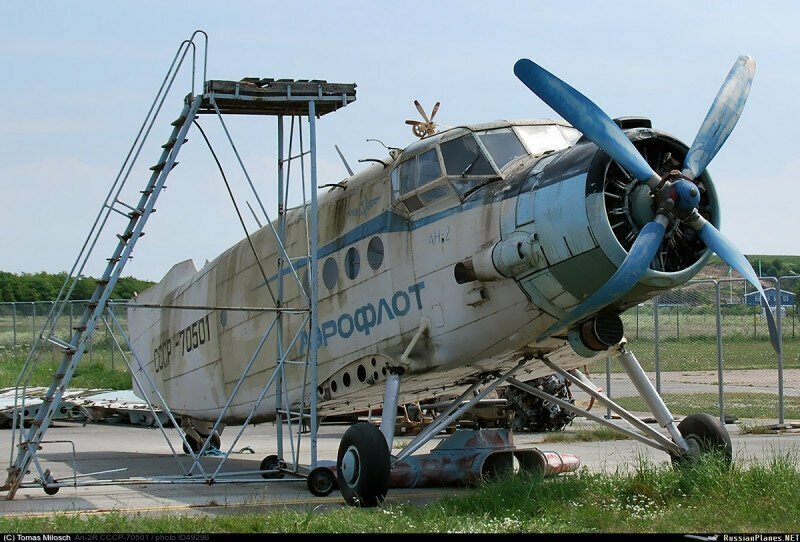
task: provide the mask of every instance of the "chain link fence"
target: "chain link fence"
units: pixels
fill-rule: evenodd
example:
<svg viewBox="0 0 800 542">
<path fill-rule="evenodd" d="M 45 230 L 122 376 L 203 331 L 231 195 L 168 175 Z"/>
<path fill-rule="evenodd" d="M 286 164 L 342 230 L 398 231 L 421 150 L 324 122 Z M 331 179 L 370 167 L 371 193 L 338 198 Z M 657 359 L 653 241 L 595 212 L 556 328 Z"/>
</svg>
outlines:
<svg viewBox="0 0 800 542">
<path fill-rule="evenodd" d="M 758 293 L 743 279 L 695 280 L 622 313 L 629 349 L 635 354 L 674 414 L 685 415 L 700 411 L 714 414 L 725 420 L 752 418 L 771 420 L 800 420 L 800 322 L 798 318 L 798 292 L 800 288 L 800 276 L 762 278 L 782 339 L 782 356 L 777 355 L 771 347 L 764 311 Z M 24 359 L 31 347 L 32 340 L 42 329 L 52 308 L 52 302 L 0 303 L 0 363 Z M 598 384 L 602 383 L 604 371 L 606 389 L 611 397 L 631 411 L 648 412 L 646 407 L 616 359 L 610 358 L 604 366 L 594 367 L 593 377 Z M 104 326 L 100 326 L 91 338 L 85 359 L 119 369 L 125 366 L 122 354 L 115 346 L 115 336 Z M 78 324 L 88 301 L 67 302 L 56 324 L 56 337 L 68 342 L 72 328 Z M 61 361 L 61 352 L 55 347 L 43 350 L 42 359 L 55 363 Z M 124 328 L 127 322 L 125 308 L 111 306 Z"/>
<path fill-rule="evenodd" d="M 758 292 L 743 279 L 695 280 L 627 311 L 622 316 L 630 350 L 635 353 L 672 412 L 677 415 L 687 415 L 696 412 L 710 412 L 729 422 L 744 418 L 776 420 L 780 423 L 800 419 L 800 331 L 797 320 L 797 292 L 800 287 L 800 277 L 761 278 L 782 339 L 782 354 L 778 355 L 771 346 L 766 317 Z M 606 365 L 606 386 L 610 395 L 623 406 L 634 411 L 646 412 L 647 408 L 616 360 L 610 358 Z"/>
<path fill-rule="evenodd" d="M 0 302 L 0 363 L 6 364 L 12 361 L 26 358 L 34 340 L 42 331 L 53 308 L 53 301 L 42 302 Z M 113 322 L 109 321 L 110 329 L 101 323 L 95 332 L 90 336 L 85 358 L 91 363 L 96 362 L 107 364 L 113 369 L 122 369 L 125 365 L 121 357 L 122 353 L 116 346 L 113 331 Z M 56 322 L 53 335 L 69 343 L 74 327 L 79 325 L 89 300 L 73 300 L 65 303 L 62 312 Z M 43 348 L 40 357 L 42 361 L 60 362 L 63 354 L 54 344 L 51 348 Z M 111 309 L 127 331 L 126 308 L 112 305 Z M 127 353 L 127 346 L 117 332 L 116 339 Z"/>
</svg>

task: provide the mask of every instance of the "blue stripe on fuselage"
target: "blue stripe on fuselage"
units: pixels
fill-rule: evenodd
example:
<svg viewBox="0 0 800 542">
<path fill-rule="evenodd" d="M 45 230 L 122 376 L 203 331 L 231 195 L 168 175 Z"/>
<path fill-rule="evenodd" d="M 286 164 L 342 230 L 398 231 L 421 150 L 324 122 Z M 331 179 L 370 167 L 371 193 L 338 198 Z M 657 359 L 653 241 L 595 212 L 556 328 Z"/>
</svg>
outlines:
<svg viewBox="0 0 800 542">
<path fill-rule="evenodd" d="M 368 237 L 385 232 L 395 232 L 412 231 L 439 221 L 456 214 L 478 207 L 498 202 L 517 195 L 517 190 L 503 190 L 499 197 L 476 197 L 462 204 L 416 220 L 410 220 L 390 208 L 361 224 L 317 250 L 319 260 L 333 253 Z M 294 268 L 297 273 L 307 265 L 307 258 L 295 261 Z M 281 277 L 292 274 L 291 268 L 287 267 L 280 272 Z M 269 278 L 270 283 L 274 282 L 279 277 L 278 272 Z M 254 290 L 264 287 L 266 283 L 260 283 Z"/>
</svg>

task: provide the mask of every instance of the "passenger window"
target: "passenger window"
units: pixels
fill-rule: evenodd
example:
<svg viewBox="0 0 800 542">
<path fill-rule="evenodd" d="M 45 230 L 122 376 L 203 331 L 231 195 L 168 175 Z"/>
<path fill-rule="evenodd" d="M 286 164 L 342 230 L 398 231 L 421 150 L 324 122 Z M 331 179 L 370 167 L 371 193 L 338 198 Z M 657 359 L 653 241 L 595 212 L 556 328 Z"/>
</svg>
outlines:
<svg viewBox="0 0 800 542">
<path fill-rule="evenodd" d="M 345 272 L 347 276 L 350 280 L 354 280 L 358 275 L 360 268 L 360 256 L 358 251 L 355 247 L 351 247 L 347 252 L 345 258 Z"/>
<path fill-rule="evenodd" d="M 334 289 L 338 281 L 338 267 L 336 262 L 333 257 L 329 257 L 325 262 L 323 266 L 323 281 L 327 289 L 331 290 Z"/>
<path fill-rule="evenodd" d="M 384 248 L 383 243 L 380 237 L 376 236 L 370 240 L 367 250 L 367 257 L 370 267 L 374 270 L 378 270 L 383 263 L 384 255 Z"/>
</svg>

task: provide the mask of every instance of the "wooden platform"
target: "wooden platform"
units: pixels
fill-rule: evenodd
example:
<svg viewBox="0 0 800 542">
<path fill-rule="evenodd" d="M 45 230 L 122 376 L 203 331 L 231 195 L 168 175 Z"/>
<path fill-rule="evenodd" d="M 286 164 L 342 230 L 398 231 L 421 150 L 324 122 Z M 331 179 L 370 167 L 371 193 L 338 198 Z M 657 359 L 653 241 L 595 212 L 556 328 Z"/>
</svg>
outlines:
<svg viewBox="0 0 800 542">
<path fill-rule="evenodd" d="M 356 84 L 329 83 L 323 80 L 305 80 L 258 78 L 245 78 L 240 81 L 232 81 L 212 80 L 205 83 L 203 99 L 199 112 L 202 114 L 215 113 L 214 101 L 222 114 L 275 115 L 309 115 L 309 101 L 314 101 L 317 117 L 333 112 L 356 100 Z"/>
</svg>

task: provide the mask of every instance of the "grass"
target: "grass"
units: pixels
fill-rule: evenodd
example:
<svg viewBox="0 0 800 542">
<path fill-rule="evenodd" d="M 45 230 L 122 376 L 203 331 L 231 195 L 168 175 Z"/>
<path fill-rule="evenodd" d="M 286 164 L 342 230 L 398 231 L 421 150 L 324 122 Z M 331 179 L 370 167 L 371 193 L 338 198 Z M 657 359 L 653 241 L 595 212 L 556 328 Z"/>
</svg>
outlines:
<svg viewBox="0 0 800 542">
<path fill-rule="evenodd" d="M 679 339 L 662 337 L 659 350 L 661 371 L 717 371 L 716 339 L 712 338 L 699 339 L 688 337 Z M 737 337 L 724 337 L 722 346 L 724 370 L 759 369 L 777 369 L 777 356 L 771 347 L 767 338 L 756 339 Z M 637 357 L 645 370 L 650 371 L 655 370 L 655 344 L 651 339 L 636 339 L 629 336 L 628 347 Z M 784 368 L 800 368 L 800 340 L 783 340 L 783 356 Z M 622 372 L 621 364 L 614 361 L 611 365 L 612 372 Z M 596 365 L 595 372 L 604 370 L 601 365 Z"/>
<path fill-rule="evenodd" d="M 631 467 L 612 472 L 592 473 L 585 468 L 575 475 L 546 479 L 530 474 L 506 477 L 456 496 L 450 496 L 423 507 L 406 504 L 388 504 L 376 509 L 358 509 L 347 507 L 324 511 L 309 507 L 305 512 L 277 509 L 265 514 L 185 516 L 130 516 L 119 513 L 82 517 L 78 514 L 59 514 L 40 518 L 0 518 L 0 532 L 56 532 L 239 533 L 403 533 L 626 532 L 796 532 L 800 531 L 800 472 L 796 455 L 783 454 L 764 464 L 736 465 L 727 470 L 718 459 L 711 457 L 692 467 L 674 470 L 667 464 L 656 465 L 641 459 Z"/>
<path fill-rule="evenodd" d="M 70 382 L 70 388 L 99 388 L 119 390 L 131 389 L 131 376 L 118 354 L 116 358 L 115 368 L 111 367 L 110 358 L 107 352 L 102 355 L 97 352 L 91 362 L 87 356 L 81 360 Z M 11 387 L 15 386 L 25 361 L 25 356 L 5 356 L 0 358 L 0 388 Z M 28 387 L 35 386 L 49 386 L 52 382 L 53 376 L 60 364 L 60 360 L 40 359 L 35 365 L 28 381 Z"/>
<path fill-rule="evenodd" d="M 778 418 L 778 396 L 773 394 L 755 393 L 724 393 L 724 399 L 725 415 L 732 415 L 741 418 Z M 673 414 L 688 415 L 697 412 L 719 412 L 719 397 L 717 393 L 678 394 L 667 393 L 662 396 Z M 641 397 L 622 397 L 613 399 L 627 410 L 642 412 L 650 412 Z M 800 397 L 784 396 L 785 415 L 786 419 L 800 419 Z"/>
<path fill-rule="evenodd" d="M 574 432 L 550 433 L 546 434 L 541 442 L 546 443 L 586 442 L 593 442 L 615 440 L 623 440 L 631 438 L 614 430 L 604 427 L 599 427 L 590 429 L 578 429 Z"/>
</svg>

